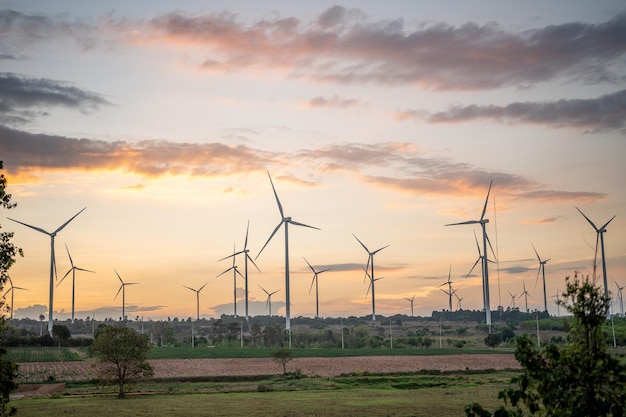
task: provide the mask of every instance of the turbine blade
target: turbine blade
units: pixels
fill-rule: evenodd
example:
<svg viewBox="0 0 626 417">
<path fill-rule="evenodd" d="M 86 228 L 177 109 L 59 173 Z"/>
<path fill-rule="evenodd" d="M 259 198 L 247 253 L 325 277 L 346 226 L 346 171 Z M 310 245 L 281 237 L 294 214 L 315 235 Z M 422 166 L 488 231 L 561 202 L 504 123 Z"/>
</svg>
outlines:
<svg viewBox="0 0 626 417">
<path fill-rule="evenodd" d="M 70 268 L 62 278 L 62 279 L 58 281 L 57 288 L 69 274 L 71 272 L 75 269 L 74 268 Z"/>
<path fill-rule="evenodd" d="M 243 279 L 244 277 L 239 271 L 235 266 L 234 270 L 236 273 L 237 275 L 238 273 Z"/>
<path fill-rule="evenodd" d="M 541 263 L 541 259 L 535 247 L 534 248 L 534 244 L 532 244 L 532 246 L 536 255 L 536 256 L 540 263 Z"/>
<path fill-rule="evenodd" d="M 198 291 L 190 287 L 184 285 L 182 286 L 194 292 L 196 292 Z"/>
<path fill-rule="evenodd" d="M 473 220 L 469 220 L 471 221 L 458 222 L 458 223 L 446 224 L 443 226 L 465 225 L 468 224 L 479 224 L 480 222 L 481 221 Z"/>
<path fill-rule="evenodd" d="M 247 259 L 249 259 L 258 271 L 261 272 L 261 271 L 250 255 L 247 252 L 246 255 Z"/>
<path fill-rule="evenodd" d="M 47 235 L 51 235 L 52 234 L 43 229 L 35 226 L 30 225 L 14 219 L 8 217 L 6 218 L 14 222 L 18 223 L 35 230 L 39 232 L 43 233 Z"/>
<path fill-rule="evenodd" d="M 244 243 L 244 247 L 243 248 L 245 252 L 247 249 L 248 237 L 249 229 L 249 225 L 250 221 L 248 220 L 246 231 L 246 234 Z"/>
<path fill-rule="evenodd" d="M 471 274 L 473 270 L 480 261 L 481 261 L 482 257 L 479 257 L 474 264 L 468 273 L 465 278 L 468 278 L 470 274 Z"/>
<path fill-rule="evenodd" d="M 74 267 L 75 270 L 83 271 L 86 272 L 95 273 L 95 271 L 85 269 L 78 267 Z"/>
<path fill-rule="evenodd" d="M 293 220 L 289 220 L 289 224 L 290 223 L 297 226 L 301 226 L 318 230 L 322 230 L 320 228 L 304 224 Z"/>
<path fill-rule="evenodd" d="M 231 267 L 227 269 L 218 275 L 217 274 L 216 278 L 220 276 L 233 269 L 235 268 L 233 267 Z"/>
<path fill-rule="evenodd" d="M 115 272 L 118 278 L 122 284 L 123 285 L 124 283 L 118 272 L 114 269 Z"/>
<path fill-rule="evenodd" d="M 496 255 L 494 251 L 493 247 L 487 234 L 485 232 L 486 239 L 492 252 L 492 254 L 494 258 L 497 261 Z"/>
<path fill-rule="evenodd" d="M 485 202 L 481 216 L 480 220 L 483 220 L 486 213 L 486 210 L 488 202 L 490 191 L 492 186 L 493 180 L 491 180 L 490 183 L 488 190 L 487 196 Z"/>
<path fill-rule="evenodd" d="M 270 295 L 268 291 L 261 286 L 259 284 L 259 286 L 268 296 Z"/>
<path fill-rule="evenodd" d="M 208 284 L 208 280 L 205 284 L 200 287 L 197 291 L 198 293 L 204 289 L 204 287 Z"/>
<path fill-rule="evenodd" d="M 314 276 L 311 283 L 309 291 L 309 295 L 310 294 L 314 283 L 316 278 L 318 277 L 315 274 Z"/>
<path fill-rule="evenodd" d="M 264 249 L 273 237 L 283 224 L 283 223 L 282 219 L 281 221 L 278 225 L 274 230 L 268 239 L 259 252 L 255 258 L 255 259 L 259 259 L 258 258 Z"/>
<path fill-rule="evenodd" d="M 218 262 L 224 260 L 229 259 L 227 258 L 235 257 L 240 254 L 245 253 L 245 251 L 241 250 L 243 251 L 236 252 L 232 254 L 222 258 L 218 260 Z"/>
<path fill-rule="evenodd" d="M 303 257 L 303 258 L 309 267 L 313 272 L 315 275 L 316 271 L 315 270 L 311 265 L 306 259 L 306 258 Z"/>
<path fill-rule="evenodd" d="M 318 275 L 324 272 L 331 270 L 333 268 L 328 268 L 317 272 Z"/>
<path fill-rule="evenodd" d="M 64 228 L 76 217 L 86 209 L 86 207 L 82 209 L 76 214 L 58 228 L 53 232 L 55 234 L 59 232 Z"/>
<path fill-rule="evenodd" d="M 378 249 L 371 253 L 373 254 L 371 255 L 375 255 L 377 253 L 390 246 L 391 245 L 387 245 Z"/>
<path fill-rule="evenodd" d="M 268 176 L 270 180 L 271 185 L 273 190 L 280 214 L 282 220 L 285 216 L 284 215 L 282 206 L 279 199 L 269 172 L 268 170 Z"/>
<path fill-rule="evenodd" d="M 269 294 L 270 296 L 280 291 L 281 290 L 277 290 Z"/>
<path fill-rule="evenodd" d="M 67 244 L 65 244 L 66 250 L 72 267 L 74 266 L 72 258 L 68 248 Z"/>
<path fill-rule="evenodd" d="M 540 266 L 539 266 L 536 278 L 535 289 L 537 286 L 538 281 L 541 271 L 541 263 Z"/>
<path fill-rule="evenodd" d="M 369 294 L 370 290 L 372 286 L 372 280 L 370 280 L 366 294 L 364 298 L 368 298 L 367 297 Z"/>
<path fill-rule="evenodd" d="M 357 236 L 353 234 L 353 235 L 355 238 L 368 253 L 369 254 L 370 252 L 368 248 L 360 241 Z"/>
<path fill-rule="evenodd" d="M 114 298 L 114 300 L 116 299 L 119 294 L 122 290 L 124 286 L 124 284 L 122 284 L 119 288 Z"/>
<path fill-rule="evenodd" d="M 601 227 L 600 230 L 605 230 L 606 226 L 617 216 L 615 215 Z"/>
<path fill-rule="evenodd" d="M 596 231 L 597 232 L 599 232 L 599 230 L 593 222 L 577 207 L 576 208 L 583 216 L 592 226 Z"/>
<path fill-rule="evenodd" d="M 476 234 L 474 229 L 474 231 L 475 241 L 477 246 L 478 254 L 479 252 L 479 257 L 482 257 L 482 255 L 479 243 L 477 239 L 477 235 Z"/>
</svg>

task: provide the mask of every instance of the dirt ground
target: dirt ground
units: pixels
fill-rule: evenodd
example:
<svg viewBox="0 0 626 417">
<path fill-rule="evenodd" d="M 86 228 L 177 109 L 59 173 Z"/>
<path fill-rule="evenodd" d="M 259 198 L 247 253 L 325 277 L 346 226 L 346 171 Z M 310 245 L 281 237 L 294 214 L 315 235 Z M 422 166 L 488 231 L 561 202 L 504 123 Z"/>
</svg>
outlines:
<svg viewBox="0 0 626 417">
<path fill-rule="evenodd" d="M 303 374 L 309 376 L 332 377 L 344 374 L 366 372 L 375 373 L 412 372 L 423 370 L 438 370 L 442 371 L 516 368 L 520 366 L 511 354 L 463 354 L 459 355 L 423 356 L 385 356 L 363 357 L 301 358 L 295 358 L 286 365 L 289 372 L 298 370 Z M 237 358 L 235 359 L 162 359 L 149 361 L 154 369 L 154 376 L 158 378 L 239 375 L 269 375 L 282 373 L 282 366 L 269 358 Z M 96 377 L 92 361 L 81 361 L 79 362 L 55 362 L 19 363 L 20 382 L 57 382 L 75 380 L 87 380 Z"/>
</svg>

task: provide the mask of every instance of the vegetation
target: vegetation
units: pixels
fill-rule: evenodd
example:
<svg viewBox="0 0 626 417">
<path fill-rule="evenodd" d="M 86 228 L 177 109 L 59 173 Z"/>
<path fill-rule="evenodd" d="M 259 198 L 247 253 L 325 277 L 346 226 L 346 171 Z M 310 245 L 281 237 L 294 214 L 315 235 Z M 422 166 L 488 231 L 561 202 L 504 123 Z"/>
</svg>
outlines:
<svg viewBox="0 0 626 417">
<path fill-rule="evenodd" d="M 6 350 L 0 343 L 0 415 L 2 416 L 14 414 L 16 410 L 12 407 L 8 407 L 10 393 L 18 387 L 15 381 L 17 374 L 17 366 L 6 359 Z M 0 291 L 1 293 L 9 277 L 8 271 L 14 263 L 17 255 L 23 255 L 22 250 L 18 248 L 12 243 L 13 233 L 5 232 L 0 232 Z M 6 209 L 10 209 L 14 208 L 16 204 L 11 202 L 11 195 L 6 193 L 6 188 L 7 182 L 4 175 L 0 173 L 0 208 Z M 7 309 L 3 297 L 0 301 L 0 330 L 6 329 L 6 315 Z M 0 160 L 0 169 L 3 169 L 3 164 Z"/>
<path fill-rule="evenodd" d="M 283 374 L 287 374 L 286 367 L 287 363 L 293 359 L 293 353 L 291 349 L 283 348 L 278 348 L 272 352 L 272 356 L 273 360 L 281 365 L 283 369 Z"/>
<path fill-rule="evenodd" d="M 150 348 L 147 338 L 126 327 L 120 326 L 104 326 L 99 332 L 91 348 L 98 355 L 100 363 L 99 373 L 102 381 L 118 384 L 118 398 L 125 398 L 125 384 L 139 377 L 151 377 L 153 373 L 152 366 L 146 361 L 146 356 Z"/>
<path fill-rule="evenodd" d="M 626 416 L 626 365 L 607 351 L 606 337 L 601 330 L 609 311 L 609 300 L 604 298 L 603 291 L 591 283 L 589 278 L 581 279 L 575 274 L 574 279 L 566 278 L 567 288 L 563 295 L 562 305 L 572 314 L 572 326 L 570 332 L 570 343 L 562 347 L 552 343 L 541 349 L 535 346 L 532 340 L 526 335 L 517 339 L 516 358 L 522 366 L 522 373 L 511 380 L 512 386 L 500 392 L 499 397 L 512 406 L 511 410 L 502 405 L 492 414 L 475 402 L 466 408 L 466 415 L 470 417 L 491 417 L 523 416 L 525 411 L 533 415 L 560 416 Z"/>
</svg>

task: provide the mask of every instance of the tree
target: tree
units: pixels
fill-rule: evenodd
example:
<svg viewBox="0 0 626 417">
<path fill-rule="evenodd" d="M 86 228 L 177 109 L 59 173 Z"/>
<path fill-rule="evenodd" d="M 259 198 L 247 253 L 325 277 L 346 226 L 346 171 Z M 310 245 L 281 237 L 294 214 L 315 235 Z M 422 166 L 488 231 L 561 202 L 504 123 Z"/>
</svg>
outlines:
<svg viewBox="0 0 626 417">
<path fill-rule="evenodd" d="M 7 408 L 10 397 L 10 392 L 16 389 L 18 385 L 15 380 L 17 376 L 17 365 L 11 362 L 6 360 L 7 350 L 0 345 L 0 416 L 13 415 L 16 411 L 14 407 Z M 9 277 L 8 271 L 15 262 L 17 255 L 23 256 L 22 249 L 18 248 L 12 243 L 13 233 L 7 232 L 0 232 L 0 291 L 1 293 Z M 6 193 L 7 181 L 4 174 L 0 174 L 0 207 L 8 210 L 14 208 L 17 204 L 11 202 L 12 195 Z M 4 299 L 0 299 L 0 331 L 6 329 L 6 317 L 7 307 L 5 304 Z M 0 171 L 3 167 L 3 162 L 0 160 Z"/>
<path fill-rule="evenodd" d="M 286 364 L 293 359 L 293 353 L 291 349 L 287 349 L 280 347 L 282 348 L 275 349 L 272 353 L 273 360 L 278 363 L 282 365 L 284 375 L 287 374 L 286 369 Z"/>
<path fill-rule="evenodd" d="M 59 345 L 68 340 L 71 336 L 70 330 L 69 330 L 67 326 L 61 325 L 53 325 L 52 332 L 53 336 L 57 338 L 59 341 Z"/>
<path fill-rule="evenodd" d="M 522 373 L 511 380 L 512 387 L 501 391 L 498 397 L 515 408 L 509 410 L 503 405 L 492 414 L 475 403 L 468 406 L 465 410 L 467 416 L 493 417 L 523 416 L 525 408 L 531 415 L 560 416 L 626 416 L 626 365 L 608 352 L 602 327 L 606 319 L 610 303 L 604 296 L 604 291 L 597 287 L 588 278 L 580 280 L 576 272 L 573 280 L 566 278 L 567 288 L 560 303 L 573 315 L 573 323 L 570 333 L 571 342 L 563 348 L 551 343 L 542 349 L 537 348 L 528 334 L 518 338 L 515 356 L 522 367 Z"/>
<path fill-rule="evenodd" d="M 501 340 L 501 335 L 498 333 L 489 333 L 484 339 L 484 344 L 493 349 L 495 349 L 495 347 L 501 343 L 502 339 Z"/>
<path fill-rule="evenodd" d="M 117 325 L 108 325 L 100 330 L 91 348 L 98 355 L 100 364 L 99 372 L 101 380 L 113 384 L 117 384 L 119 388 L 118 398 L 125 398 L 124 385 L 139 377 L 152 377 L 153 369 L 146 359 L 147 354 L 150 349 L 148 338 L 129 328 Z"/>
</svg>

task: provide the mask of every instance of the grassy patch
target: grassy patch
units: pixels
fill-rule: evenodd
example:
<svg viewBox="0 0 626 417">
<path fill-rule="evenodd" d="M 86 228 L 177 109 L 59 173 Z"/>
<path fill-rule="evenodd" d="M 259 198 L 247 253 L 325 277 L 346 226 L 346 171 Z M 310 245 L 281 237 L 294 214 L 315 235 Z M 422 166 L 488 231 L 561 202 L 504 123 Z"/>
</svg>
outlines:
<svg viewBox="0 0 626 417">
<path fill-rule="evenodd" d="M 82 360 L 81 356 L 68 348 L 64 347 L 11 347 L 7 349 L 8 353 L 5 359 L 12 362 L 54 362 L 77 361 Z"/>
</svg>

